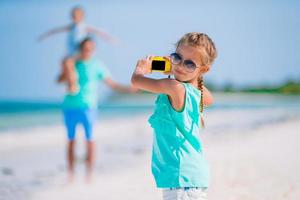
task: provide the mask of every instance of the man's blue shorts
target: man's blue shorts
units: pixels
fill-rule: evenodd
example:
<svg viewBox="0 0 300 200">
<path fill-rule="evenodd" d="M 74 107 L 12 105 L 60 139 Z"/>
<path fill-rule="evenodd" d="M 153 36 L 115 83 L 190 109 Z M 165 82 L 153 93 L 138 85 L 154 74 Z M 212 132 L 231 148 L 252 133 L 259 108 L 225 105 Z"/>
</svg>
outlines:
<svg viewBox="0 0 300 200">
<path fill-rule="evenodd" d="M 97 111 L 93 109 L 67 109 L 63 111 L 65 124 L 67 129 L 68 139 L 71 141 L 75 139 L 76 132 L 76 128 L 77 124 L 82 124 L 85 132 L 86 140 L 91 141 L 93 137 L 92 132 L 93 125 L 96 119 L 97 113 Z"/>
</svg>

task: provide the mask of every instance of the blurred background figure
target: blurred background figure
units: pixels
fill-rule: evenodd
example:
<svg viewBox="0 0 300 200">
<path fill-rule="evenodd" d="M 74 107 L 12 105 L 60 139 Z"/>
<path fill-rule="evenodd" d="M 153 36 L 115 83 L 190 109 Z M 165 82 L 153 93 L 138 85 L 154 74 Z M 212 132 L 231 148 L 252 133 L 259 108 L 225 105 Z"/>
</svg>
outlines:
<svg viewBox="0 0 300 200">
<path fill-rule="evenodd" d="M 93 55 L 95 48 L 95 44 L 93 40 L 89 38 L 84 38 L 79 45 L 79 54 L 75 62 L 75 69 L 74 73 L 76 73 L 78 78 L 76 83 L 79 90 L 77 94 L 67 94 L 64 99 L 63 106 L 65 123 L 67 130 L 68 139 L 67 156 L 69 177 L 72 181 L 74 173 L 75 151 L 75 141 L 76 127 L 78 124 L 82 124 L 84 128 L 86 140 L 86 153 L 87 181 L 91 178 L 92 169 L 93 167 L 95 150 L 93 138 L 93 125 L 95 121 L 97 113 L 98 95 L 98 82 L 102 81 L 112 89 L 118 92 L 126 92 L 130 93 L 138 91 L 131 87 L 124 86 L 119 84 L 112 79 L 110 73 L 103 63 L 99 61 L 99 59 L 94 58 Z M 61 78 L 60 82 L 66 82 L 67 80 Z"/>
<path fill-rule="evenodd" d="M 74 69 L 74 58 L 78 52 L 78 48 L 81 41 L 88 36 L 91 37 L 95 35 L 108 42 L 114 43 L 118 40 L 115 39 L 107 33 L 100 29 L 90 25 L 86 24 L 84 20 L 84 9 L 79 6 L 75 6 L 71 11 L 71 16 L 72 20 L 71 24 L 57 28 L 55 28 L 39 36 L 38 41 L 41 41 L 49 37 L 59 33 L 68 32 L 67 45 L 67 51 L 68 49 L 67 56 L 63 59 L 61 73 L 58 78 L 58 82 L 64 80 L 68 83 L 68 88 L 67 88 L 70 93 L 76 93 L 78 89 L 76 86 L 76 82 L 77 78 Z"/>
</svg>

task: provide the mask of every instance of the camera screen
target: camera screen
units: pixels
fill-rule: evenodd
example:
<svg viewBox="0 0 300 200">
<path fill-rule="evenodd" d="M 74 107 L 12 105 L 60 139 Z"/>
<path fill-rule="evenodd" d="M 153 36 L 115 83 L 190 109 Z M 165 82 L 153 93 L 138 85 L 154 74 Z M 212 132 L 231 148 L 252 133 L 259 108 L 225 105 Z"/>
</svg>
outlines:
<svg viewBox="0 0 300 200">
<path fill-rule="evenodd" d="M 152 60 L 152 70 L 157 70 L 164 71 L 165 69 L 165 61 L 158 61 L 154 60 L 153 62 Z"/>
</svg>

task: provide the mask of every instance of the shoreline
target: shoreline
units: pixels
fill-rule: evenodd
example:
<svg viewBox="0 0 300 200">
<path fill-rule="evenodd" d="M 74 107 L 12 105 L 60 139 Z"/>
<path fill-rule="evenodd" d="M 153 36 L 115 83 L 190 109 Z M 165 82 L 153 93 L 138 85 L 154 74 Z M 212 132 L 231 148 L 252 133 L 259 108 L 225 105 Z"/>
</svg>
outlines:
<svg viewBox="0 0 300 200">
<path fill-rule="evenodd" d="M 0 115 L 0 135 L 8 133 L 16 133 L 21 132 L 25 130 L 33 129 L 41 127 L 46 127 L 50 128 L 54 126 L 59 126 L 63 125 L 63 116 L 61 110 L 55 110 L 57 111 L 26 113 L 20 113 L 5 115 Z M 212 123 L 214 127 L 218 125 L 215 121 L 216 118 L 218 122 L 221 117 L 217 117 L 218 113 L 239 113 L 244 116 L 247 117 L 244 113 L 248 113 L 249 115 L 253 115 L 255 113 L 266 115 L 265 113 L 273 113 L 277 116 L 274 117 L 268 116 L 263 120 L 257 122 L 260 124 L 264 124 L 273 123 L 276 118 L 281 118 L 281 120 L 288 120 L 299 116 L 300 108 L 299 106 L 280 107 L 266 106 L 248 106 L 244 105 L 240 107 L 236 106 L 236 104 L 234 109 L 229 105 L 224 106 L 206 108 L 205 112 L 205 116 L 214 116 Z M 121 120 L 122 118 L 126 118 L 133 115 L 134 116 L 146 115 L 150 116 L 153 109 L 147 108 L 139 109 L 141 108 L 136 108 L 136 110 L 130 112 L 131 108 L 130 107 L 126 108 L 117 108 L 113 109 L 109 108 L 106 110 L 101 109 L 97 111 L 98 114 L 97 121 L 107 121 L 116 119 Z M 258 120 L 262 118 L 258 116 Z M 209 118 L 208 121 L 212 121 Z"/>
</svg>

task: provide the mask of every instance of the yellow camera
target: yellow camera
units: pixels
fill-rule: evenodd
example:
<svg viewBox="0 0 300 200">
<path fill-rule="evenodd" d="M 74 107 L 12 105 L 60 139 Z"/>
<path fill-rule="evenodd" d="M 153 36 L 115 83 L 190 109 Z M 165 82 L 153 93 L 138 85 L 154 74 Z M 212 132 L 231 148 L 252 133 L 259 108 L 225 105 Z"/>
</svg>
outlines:
<svg viewBox="0 0 300 200">
<path fill-rule="evenodd" d="M 160 56 L 154 56 L 152 59 L 151 69 L 153 73 L 153 71 L 160 72 L 170 72 L 171 70 L 171 62 L 165 58 Z"/>
</svg>

